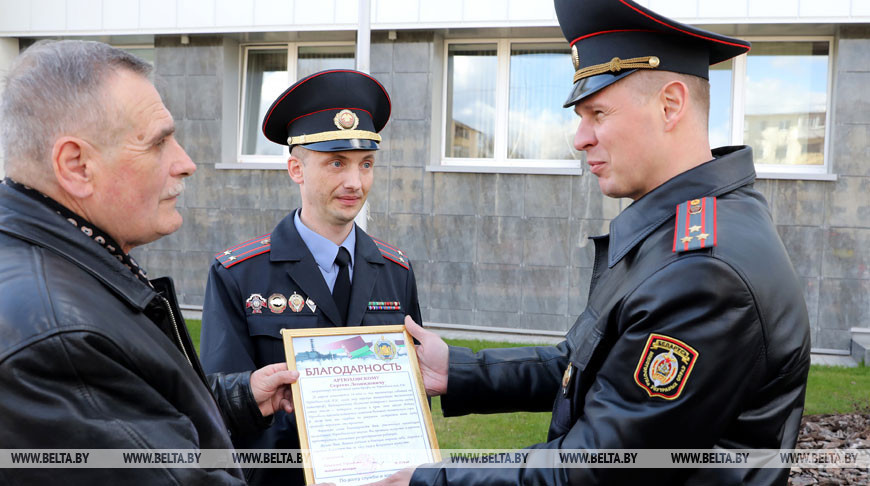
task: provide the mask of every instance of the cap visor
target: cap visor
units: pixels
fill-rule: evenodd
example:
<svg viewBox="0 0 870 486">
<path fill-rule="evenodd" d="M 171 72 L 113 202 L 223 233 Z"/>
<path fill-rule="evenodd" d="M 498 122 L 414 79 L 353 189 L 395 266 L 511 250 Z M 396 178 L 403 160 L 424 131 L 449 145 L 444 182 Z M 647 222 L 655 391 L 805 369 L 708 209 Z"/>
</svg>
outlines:
<svg viewBox="0 0 870 486">
<path fill-rule="evenodd" d="M 378 150 L 378 143 L 372 140 L 360 139 L 345 139 L 341 140 L 336 140 L 304 144 L 302 146 L 310 150 L 322 152 L 331 152 L 353 150 Z"/>
<path fill-rule="evenodd" d="M 608 74 L 602 74 L 585 78 L 575 83 L 569 96 L 563 106 L 565 108 L 570 108 L 578 102 L 587 97 L 595 93 L 638 70 L 636 69 L 632 69 L 623 71 L 616 75 Z"/>
</svg>

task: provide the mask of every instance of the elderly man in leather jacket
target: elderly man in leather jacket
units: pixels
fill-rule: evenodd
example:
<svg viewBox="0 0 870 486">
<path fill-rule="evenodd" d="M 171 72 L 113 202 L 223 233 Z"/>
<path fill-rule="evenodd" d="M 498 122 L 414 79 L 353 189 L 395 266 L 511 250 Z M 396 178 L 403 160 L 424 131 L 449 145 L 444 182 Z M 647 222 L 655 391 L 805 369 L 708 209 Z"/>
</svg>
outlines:
<svg viewBox="0 0 870 486">
<path fill-rule="evenodd" d="M 182 222 L 175 204 L 195 166 L 173 136 L 174 122 L 147 76 L 151 66 L 124 51 L 97 42 L 67 41 L 35 44 L 18 58 L 10 70 L 0 112 L 7 178 L 0 189 L 0 449 L 231 449 L 230 433 L 266 428 L 275 409 L 293 410 L 288 386 L 298 375 L 280 364 L 247 373 L 204 375 L 177 305 L 171 279 L 148 280 L 129 253 L 130 249 L 176 231 Z M 0 484 L 47 484 L 59 480 L 67 484 L 244 484 L 240 468 L 204 469 L 194 468 L 103 469 L 0 469 Z"/>
<path fill-rule="evenodd" d="M 559 22 L 572 48 L 575 84 L 566 104 L 582 117 L 575 138 L 576 149 L 585 150 L 589 167 L 606 196 L 631 198 L 635 201 L 611 222 L 609 235 L 594 237 L 595 257 L 588 305 L 559 346 L 485 350 L 475 354 L 466 348 L 447 347 L 437 336 L 407 321 L 408 330 L 423 344 L 417 348 L 428 394 L 442 396 L 444 415 L 553 409 L 547 442 L 531 446 L 526 467 L 468 469 L 439 466 L 405 470 L 380 483 L 423 485 L 556 485 L 699 484 L 786 485 L 789 468 L 561 468 L 553 449 L 793 449 L 797 440 L 809 366 L 809 326 L 802 290 L 761 194 L 753 188 L 755 172 L 749 147 L 710 149 L 707 135 L 708 65 L 749 51 L 748 43 L 679 24 L 627 0 L 555 0 Z"/>
</svg>

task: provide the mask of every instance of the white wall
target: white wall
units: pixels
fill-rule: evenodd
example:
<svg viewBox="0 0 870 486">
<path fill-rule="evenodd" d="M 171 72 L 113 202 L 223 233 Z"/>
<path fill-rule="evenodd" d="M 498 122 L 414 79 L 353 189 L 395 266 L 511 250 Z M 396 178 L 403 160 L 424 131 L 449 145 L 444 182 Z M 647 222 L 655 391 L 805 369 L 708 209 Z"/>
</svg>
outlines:
<svg viewBox="0 0 870 486">
<path fill-rule="evenodd" d="M 0 38 L 0 78 L 5 77 L 12 62 L 19 52 L 19 44 L 17 38 Z M 2 146 L 0 146 L 0 178 L 4 177 L 3 153 Z M 5 83 L 0 83 L 0 97 L 2 97 L 2 91 Z"/>
<path fill-rule="evenodd" d="M 23 36 L 127 34 L 206 33 L 306 30 L 352 30 L 356 25 L 358 0 L 4 0 L 0 0 L 0 36 Z M 372 29 L 540 26 L 553 26 L 557 24 L 552 0 L 372 0 Z M 772 23 L 870 22 L 870 0 L 636 0 L 642 5 L 686 23 Z"/>
</svg>

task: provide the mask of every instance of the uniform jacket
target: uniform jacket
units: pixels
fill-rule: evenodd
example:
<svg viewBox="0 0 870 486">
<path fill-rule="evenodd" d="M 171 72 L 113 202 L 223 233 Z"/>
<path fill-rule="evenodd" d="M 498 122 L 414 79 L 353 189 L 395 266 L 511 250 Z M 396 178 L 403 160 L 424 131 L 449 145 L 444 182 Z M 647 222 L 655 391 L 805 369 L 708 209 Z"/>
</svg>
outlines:
<svg viewBox="0 0 870 486">
<path fill-rule="evenodd" d="M 250 373 L 204 376 L 178 308 L 170 279 L 153 280 L 154 290 L 83 233 L 39 201 L 0 184 L 0 428 L 0 448 L 163 449 L 231 449 L 227 426 L 235 433 L 266 426 L 250 391 Z M 132 470 L 122 469 L 0 469 L 0 484 L 48 484 L 60 480 L 65 484 L 243 484 L 241 469 L 153 469 Z"/>
<path fill-rule="evenodd" d="M 291 212 L 276 227 L 272 233 L 230 248 L 218 254 L 210 269 L 204 305 L 201 350 L 204 369 L 209 372 L 233 372 L 253 369 L 286 360 L 281 333 L 282 328 L 336 327 L 341 320 L 329 289 L 312 255 L 299 235 L 294 224 L 295 212 Z M 356 226 L 356 243 L 348 320 L 350 326 L 404 324 L 404 315 L 409 315 L 417 322 L 421 322 L 415 279 L 410 263 L 402 251 L 373 239 Z M 275 417 L 276 424 L 262 435 L 232 438 L 236 447 L 244 449 L 299 448 L 295 417 L 279 411 Z M 268 484 L 280 481 L 284 484 L 302 484 L 302 469 L 261 469 L 245 471 L 251 484 Z M 297 313 L 289 303 L 284 307 L 272 305 L 275 293 L 289 300 L 295 294 L 306 302 Z"/>
<path fill-rule="evenodd" d="M 441 402 L 445 416 L 523 410 L 554 411 L 547 442 L 530 447 L 532 454 L 543 449 L 709 449 L 794 448 L 803 407 L 810 350 L 808 318 L 801 288 L 761 195 L 752 186 L 755 177 L 750 148 L 728 147 L 714 151 L 715 159 L 675 177 L 635 202 L 611 222 L 609 235 L 594 238 L 595 260 L 587 307 L 559 346 L 489 350 L 474 354 L 463 348 L 450 348 L 448 390 Z M 643 470 L 622 468 L 476 469 L 419 468 L 410 484 L 492 485 L 697 484 L 786 485 L 789 469 L 663 469 Z M 681 252 L 686 226 L 677 226 L 677 205 L 705 196 L 716 197 L 713 231 L 704 248 Z"/>
</svg>

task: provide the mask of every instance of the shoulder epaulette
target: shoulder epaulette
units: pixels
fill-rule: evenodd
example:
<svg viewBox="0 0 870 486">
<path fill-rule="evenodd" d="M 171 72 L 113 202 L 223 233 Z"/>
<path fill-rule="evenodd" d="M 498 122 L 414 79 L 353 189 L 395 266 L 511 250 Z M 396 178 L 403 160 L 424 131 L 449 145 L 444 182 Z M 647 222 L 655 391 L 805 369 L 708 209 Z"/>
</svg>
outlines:
<svg viewBox="0 0 870 486">
<path fill-rule="evenodd" d="M 271 233 L 270 233 L 231 247 L 214 256 L 225 268 L 229 268 L 241 262 L 253 257 L 270 251 L 271 245 Z"/>
<path fill-rule="evenodd" d="M 694 199 L 678 205 L 676 209 L 676 221 L 673 251 L 678 253 L 688 251 L 713 247 L 717 245 L 717 201 L 715 197 L 707 197 L 699 199 Z"/>
<path fill-rule="evenodd" d="M 409 270 L 409 265 L 408 260 L 403 251 L 372 237 L 373 242 L 376 244 L 383 257 Z"/>
</svg>

